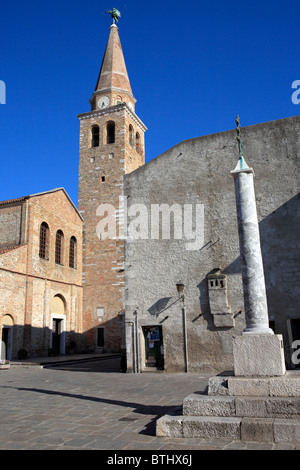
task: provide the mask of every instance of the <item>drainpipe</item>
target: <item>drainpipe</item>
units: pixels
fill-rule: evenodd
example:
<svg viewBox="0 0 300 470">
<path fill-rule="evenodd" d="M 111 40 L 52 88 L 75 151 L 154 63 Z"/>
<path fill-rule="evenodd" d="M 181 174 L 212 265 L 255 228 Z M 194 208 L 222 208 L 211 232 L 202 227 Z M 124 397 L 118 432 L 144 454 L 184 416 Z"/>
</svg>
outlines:
<svg viewBox="0 0 300 470">
<path fill-rule="evenodd" d="M 134 312 L 135 318 L 135 333 L 136 339 L 135 337 L 136 343 L 136 372 L 138 373 L 140 372 L 139 367 L 139 350 L 138 333 L 138 324 L 137 311 Z"/>
<path fill-rule="evenodd" d="M 185 300 L 183 292 L 185 287 L 183 283 L 180 281 L 176 283 L 176 285 L 177 291 L 179 295 L 179 300 L 181 297 L 182 301 L 182 311 L 183 327 L 184 345 L 185 365 L 185 372 L 188 372 L 188 358 L 187 337 L 186 319 L 185 306 Z"/>
<path fill-rule="evenodd" d="M 185 372 L 188 372 L 188 358 L 187 339 L 187 331 L 186 322 L 185 303 L 185 299 L 183 294 L 182 297 L 182 310 L 183 320 L 184 338 L 184 344 L 185 362 Z"/>
</svg>

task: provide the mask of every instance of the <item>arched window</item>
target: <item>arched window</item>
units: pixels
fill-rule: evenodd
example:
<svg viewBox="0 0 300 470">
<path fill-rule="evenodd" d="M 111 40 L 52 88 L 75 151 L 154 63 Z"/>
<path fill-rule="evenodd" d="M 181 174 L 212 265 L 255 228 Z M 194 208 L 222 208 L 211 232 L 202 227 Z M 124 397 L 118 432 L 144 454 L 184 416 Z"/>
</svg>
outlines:
<svg viewBox="0 0 300 470">
<path fill-rule="evenodd" d="M 141 146 L 140 139 L 140 135 L 137 131 L 136 136 L 136 151 L 139 153 L 141 153 Z"/>
<path fill-rule="evenodd" d="M 39 254 L 40 258 L 49 260 L 49 227 L 47 223 L 43 222 L 40 227 L 40 237 L 39 250 Z"/>
<path fill-rule="evenodd" d="M 91 139 L 92 147 L 98 147 L 99 145 L 99 138 L 100 132 L 99 127 L 98 125 L 94 125 L 91 130 L 92 136 L 92 141 Z"/>
<path fill-rule="evenodd" d="M 130 123 L 129 128 L 129 142 L 132 147 L 134 147 L 134 131 L 132 126 Z"/>
<path fill-rule="evenodd" d="M 62 231 L 60 230 L 58 230 L 56 234 L 55 251 L 55 263 L 58 264 L 63 264 L 63 258 L 64 240 L 64 236 Z"/>
<path fill-rule="evenodd" d="M 69 267 L 72 268 L 76 269 L 77 267 L 77 241 L 75 237 L 73 235 L 70 240 L 69 253 Z"/>
<path fill-rule="evenodd" d="M 111 144 L 115 142 L 115 123 L 112 121 L 111 121 L 107 123 L 107 144 Z"/>
</svg>

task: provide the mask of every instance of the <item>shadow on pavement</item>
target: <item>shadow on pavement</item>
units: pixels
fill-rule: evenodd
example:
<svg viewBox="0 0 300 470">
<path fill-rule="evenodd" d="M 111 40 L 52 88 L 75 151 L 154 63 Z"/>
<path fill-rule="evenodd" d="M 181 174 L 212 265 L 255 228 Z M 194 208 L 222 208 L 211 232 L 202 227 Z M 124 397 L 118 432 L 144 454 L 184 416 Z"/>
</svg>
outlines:
<svg viewBox="0 0 300 470">
<path fill-rule="evenodd" d="M 127 408 L 132 408 L 132 412 L 144 416 L 151 415 L 153 416 L 151 420 L 139 434 L 155 435 L 155 423 L 160 417 L 166 414 L 173 414 L 179 410 L 173 406 L 146 405 L 128 401 L 115 400 L 106 398 L 97 397 L 86 395 L 63 392 L 44 389 L 36 388 L 5 386 L 0 386 L 0 388 L 11 389 L 28 392 L 64 397 L 75 399 L 91 401 L 93 402 L 114 405 Z M 136 421 L 133 417 L 126 416 L 118 420 L 122 421 Z"/>
<path fill-rule="evenodd" d="M 120 366 L 121 355 L 114 357 L 98 358 L 91 360 L 75 360 L 71 362 L 66 363 L 46 364 L 42 366 L 45 368 L 51 368 L 52 370 L 63 371 L 89 372 L 93 372 L 100 373 L 98 372 L 109 373 L 121 373 L 121 364 Z"/>
</svg>

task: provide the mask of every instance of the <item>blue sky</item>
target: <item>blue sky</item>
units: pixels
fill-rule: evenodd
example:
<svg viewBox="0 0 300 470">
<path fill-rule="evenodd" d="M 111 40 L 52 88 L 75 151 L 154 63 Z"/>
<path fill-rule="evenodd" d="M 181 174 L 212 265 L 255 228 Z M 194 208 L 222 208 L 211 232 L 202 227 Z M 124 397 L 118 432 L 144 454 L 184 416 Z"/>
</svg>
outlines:
<svg viewBox="0 0 300 470">
<path fill-rule="evenodd" d="M 236 113 L 240 115 L 241 125 L 245 126 L 300 114 L 300 106 L 292 103 L 292 82 L 300 79 L 300 36 L 299 32 L 300 0 L 190 1 L 152 1 L 120 0 L 112 3 L 107 0 L 16 0 L 2 2 L 0 24 L 0 79 L 6 83 L 6 105 L 0 104 L 0 142 L 1 174 L 0 201 L 61 187 L 65 189 L 77 205 L 79 130 L 78 114 L 89 111 L 89 101 L 94 89 L 108 38 L 110 17 L 103 12 L 115 6 L 123 13 L 119 26 L 119 32 L 134 96 L 137 100 L 136 112 L 148 128 L 146 135 L 146 162 L 183 140 L 235 128 Z"/>
</svg>

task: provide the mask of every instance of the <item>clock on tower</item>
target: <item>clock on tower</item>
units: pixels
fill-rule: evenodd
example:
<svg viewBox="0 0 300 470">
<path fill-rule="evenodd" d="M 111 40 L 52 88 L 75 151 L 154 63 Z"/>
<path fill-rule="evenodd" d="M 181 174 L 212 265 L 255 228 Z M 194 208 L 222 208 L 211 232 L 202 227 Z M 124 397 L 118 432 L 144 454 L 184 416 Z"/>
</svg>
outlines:
<svg viewBox="0 0 300 470">
<path fill-rule="evenodd" d="M 106 96 L 102 96 L 104 97 L 99 98 L 98 102 L 97 105 L 98 103 L 98 108 L 100 109 L 104 109 L 108 107 L 110 103 L 110 101 L 108 97 Z"/>
</svg>

